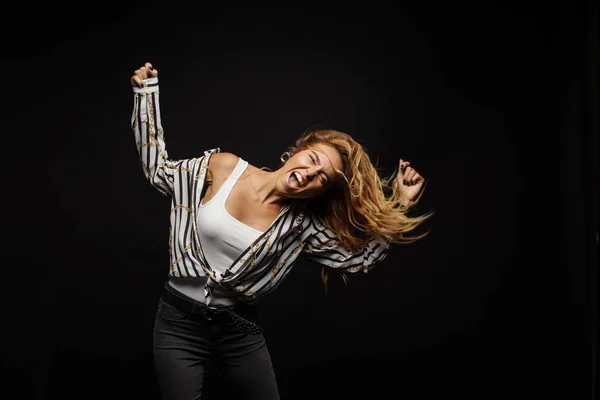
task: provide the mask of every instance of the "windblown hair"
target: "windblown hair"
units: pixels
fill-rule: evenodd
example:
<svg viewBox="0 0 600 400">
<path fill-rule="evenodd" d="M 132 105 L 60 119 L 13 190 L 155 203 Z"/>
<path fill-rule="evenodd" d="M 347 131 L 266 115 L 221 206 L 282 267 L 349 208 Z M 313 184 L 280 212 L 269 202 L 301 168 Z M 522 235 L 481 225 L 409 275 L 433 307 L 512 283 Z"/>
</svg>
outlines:
<svg viewBox="0 0 600 400">
<path fill-rule="evenodd" d="M 365 149 L 348 134 L 334 130 L 322 129 L 313 129 L 304 133 L 289 150 L 292 154 L 310 148 L 319 143 L 327 144 L 334 147 L 340 153 L 343 163 L 343 170 L 336 170 L 339 177 L 336 184 L 322 195 L 308 201 L 308 207 L 311 213 L 321 221 L 323 225 L 337 234 L 341 245 L 352 251 L 361 249 L 370 238 L 380 238 L 395 243 L 411 243 L 425 236 L 427 232 L 415 235 L 410 235 L 419 225 L 431 216 L 432 212 L 419 215 L 408 216 L 408 207 L 402 205 L 402 199 L 397 184 L 398 174 L 393 173 L 390 177 L 382 178 L 371 161 Z M 417 198 L 411 202 L 411 206 L 417 203 L 423 193 L 422 189 Z"/>
</svg>

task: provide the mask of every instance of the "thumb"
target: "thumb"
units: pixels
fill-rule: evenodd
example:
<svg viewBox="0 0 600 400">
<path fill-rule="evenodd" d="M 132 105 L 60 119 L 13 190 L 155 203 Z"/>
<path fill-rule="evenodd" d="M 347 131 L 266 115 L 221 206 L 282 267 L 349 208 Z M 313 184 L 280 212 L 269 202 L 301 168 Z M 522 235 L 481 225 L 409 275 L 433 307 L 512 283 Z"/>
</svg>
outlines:
<svg viewBox="0 0 600 400">
<path fill-rule="evenodd" d="M 404 176 L 405 167 L 403 159 L 400 159 L 399 162 L 398 176 L 401 178 L 405 177 Z"/>
<path fill-rule="evenodd" d="M 157 69 L 153 67 L 152 63 L 148 62 L 146 62 L 144 66 L 146 67 L 148 75 L 149 78 L 153 78 L 158 76 L 158 71 Z"/>
</svg>

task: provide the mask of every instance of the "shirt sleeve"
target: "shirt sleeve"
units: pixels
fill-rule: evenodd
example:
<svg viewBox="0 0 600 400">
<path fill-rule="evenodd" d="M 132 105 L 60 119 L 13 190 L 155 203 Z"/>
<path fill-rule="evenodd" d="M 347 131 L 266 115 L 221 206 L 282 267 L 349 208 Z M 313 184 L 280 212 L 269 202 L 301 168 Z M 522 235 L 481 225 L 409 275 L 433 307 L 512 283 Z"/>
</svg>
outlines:
<svg viewBox="0 0 600 400">
<path fill-rule="evenodd" d="M 140 162 L 145 175 L 151 185 L 167 196 L 172 196 L 174 187 L 174 175 L 182 161 L 170 161 L 166 148 L 160 113 L 158 78 L 149 78 L 143 81 L 142 87 L 133 84 L 134 100 L 133 112 L 131 118 L 131 125 Z"/>
<path fill-rule="evenodd" d="M 353 273 L 361 271 L 365 273 L 373 270 L 388 254 L 390 242 L 383 239 L 378 239 L 374 238 L 366 242 L 362 249 L 353 252 L 348 250 L 340 244 L 335 233 L 328 229 L 315 223 L 317 229 L 315 233 L 311 235 L 307 238 L 303 251 L 306 256 L 322 265 L 346 272 Z"/>
</svg>

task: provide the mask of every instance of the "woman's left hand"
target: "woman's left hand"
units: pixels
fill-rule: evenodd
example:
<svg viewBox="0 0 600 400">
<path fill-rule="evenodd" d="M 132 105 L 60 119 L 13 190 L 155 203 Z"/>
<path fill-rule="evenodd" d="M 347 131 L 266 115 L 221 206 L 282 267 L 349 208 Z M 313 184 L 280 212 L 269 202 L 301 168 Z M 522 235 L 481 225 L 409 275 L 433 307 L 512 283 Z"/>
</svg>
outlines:
<svg viewBox="0 0 600 400">
<path fill-rule="evenodd" d="M 409 206 L 418 196 L 424 184 L 425 180 L 411 165 L 409 161 L 404 161 L 400 158 L 399 165 L 400 163 L 397 182 L 399 191 L 401 193 L 403 205 Z"/>
</svg>

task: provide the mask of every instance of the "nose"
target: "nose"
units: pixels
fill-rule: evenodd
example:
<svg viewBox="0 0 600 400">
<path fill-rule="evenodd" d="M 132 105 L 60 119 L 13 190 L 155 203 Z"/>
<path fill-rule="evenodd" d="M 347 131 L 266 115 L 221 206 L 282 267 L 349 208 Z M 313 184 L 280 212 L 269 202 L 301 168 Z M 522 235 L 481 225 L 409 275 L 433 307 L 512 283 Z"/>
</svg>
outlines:
<svg viewBox="0 0 600 400">
<path fill-rule="evenodd" d="M 323 168 L 323 166 L 319 166 L 321 165 L 317 166 L 316 166 L 308 168 L 306 172 L 306 176 L 307 178 L 311 178 L 317 175 Z"/>
</svg>

